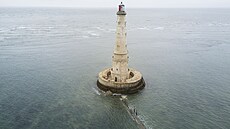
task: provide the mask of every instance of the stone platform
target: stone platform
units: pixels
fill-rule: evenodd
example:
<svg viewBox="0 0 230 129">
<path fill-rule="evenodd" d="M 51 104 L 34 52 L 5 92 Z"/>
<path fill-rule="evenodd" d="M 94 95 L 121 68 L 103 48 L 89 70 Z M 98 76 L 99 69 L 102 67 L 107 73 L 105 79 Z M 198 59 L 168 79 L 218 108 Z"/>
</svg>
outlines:
<svg viewBox="0 0 230 129">
<path fill-rule="evenodd" d="M 97 81 L 97 84 L 98 88 L 104 91 L 111 91 L 113 93 L 130 94 L 136 93 L 141 90 L 145 87 L 145 82 L 140 72 L 137 71 L 133 69 L 130 69 L 130 73 L 132 73 L 132 76 L 124 82 L 116 82 L 109 77 L 108 76 L 108 72 L 110 72 L 110 68 L 109 68 L 99 73 L 99 77 Z"/>
</svg>

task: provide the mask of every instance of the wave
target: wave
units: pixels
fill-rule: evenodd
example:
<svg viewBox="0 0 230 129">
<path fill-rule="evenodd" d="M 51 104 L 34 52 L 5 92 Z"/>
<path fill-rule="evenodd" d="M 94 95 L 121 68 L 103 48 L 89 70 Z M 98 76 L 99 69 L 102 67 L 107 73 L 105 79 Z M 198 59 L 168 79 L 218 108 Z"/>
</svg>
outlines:
<svg viewBox="0 0 230 129">
<path fill-rule="evenodd" d="M 157 28 L 153 28 L 156 30 L 164 30 L 164 27 L 155 27 Z"/>
<path fill-rule="evenodd" d="M 81 36 L 81 38 L 88 38 L 90 37 L 86 35 L 82 35 L 84 36 Z"/>
<path fill-rule="evenodd" d="M 116 29 L 108 29 L 108 32 L 116 32 Z"/>
<path fill-rule="evenodd" d="M 127 29 L 127 31 L 131 31 L 144 30 L 148 30 L 146 31 L 152 30 L 148 27 L 140 27 L 134 28 L 136 27 L 131 27 Z"/>
<path fill-rule="evenodd" d="M 93 31 L 87 31 L 86 33 L 91 37 L 99 37 L 100 35 L 100 34 Z"/>
<path fill-rule="evenodd" d="M 115 29 L 108 29 L 97 26 L 98 27 L 92 27 L 100 31 L 107 32 L 115 32 L 117 30 Z"/>
<path fill-rule="evenodd" d="M 0 42 L 3 42 L 5 38 L 4 37 L 0 37 Z"/>
<path fill-rule="evenodd" d="M 56 27 L 53 26 L 18 26 L 13 28 L 10 30 L 16 31 L 14 30 L 18 30 L 33 31 L 50 31 Z"/>
<path fill-rule="evenodd" d="M 146 27 L 140 27 L 136 29 L 140 30 L 150 30 L 150 28 Z"/>
<path fill-rule="evenodd" d="M 208 23 L 207 26 L 222 26 L 220 27 L 224 26 L 222 27 L 226 26 L 230 26 L 230 23 L 223 23 L 219 22 L 221 23 L 215 22 L 211 22 L 213 23 Z"/>
<path fill-rule="evenodd" d="M 101 94 L 97 89 L 93 88 L 94 92 L 98 95 L 102 95 Z"/>
<path fill-rule="evenodd" d="M 106 30 L 100 27 L 92 27 L 94 28 L 101 31 L 105 31 Z"/>
<path fill-rule="evenodd" d="M 27 29 L 32 27 L 21 26 L 15 27 L 18 29 Z"/>
<path fill-rule="evenodd" d="M 147 129 L 152 129 L 152 128 L 149 124 L 148 126 L 146 119 L 145 121 L 146 117 L 147 116 L 141 115 L 138 116 L 138 117 L 143 124 Z"/>
</svg>

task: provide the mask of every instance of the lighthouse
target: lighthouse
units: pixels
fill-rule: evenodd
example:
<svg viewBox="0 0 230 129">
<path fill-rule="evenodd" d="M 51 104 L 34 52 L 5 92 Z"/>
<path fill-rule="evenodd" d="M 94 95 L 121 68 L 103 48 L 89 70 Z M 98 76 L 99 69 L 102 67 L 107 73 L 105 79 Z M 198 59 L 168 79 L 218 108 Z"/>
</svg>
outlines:
<svg viewBox="0 0 230 129">
<path fill-rule="evenodd" d="M 129 94 L 135 93 L 139 91 L 145 87 L 145 83 L 141 73 L 134 69 L 128 67 L 128 59 L 129 59 L 127 47 L 127 43 L 126 36 L 127 38 L 126 23 L 126 15 L 125 6 L 121 1 L 121 3 L 118 8 L 117 17 L 117 18 L 116 39 L 112 58 L 112 67 L 106 69 L 99 73 L 99 75 L 97 83 L 98 88 L 104 91 L 110 91 L 114 93 Z"/>
</svg>

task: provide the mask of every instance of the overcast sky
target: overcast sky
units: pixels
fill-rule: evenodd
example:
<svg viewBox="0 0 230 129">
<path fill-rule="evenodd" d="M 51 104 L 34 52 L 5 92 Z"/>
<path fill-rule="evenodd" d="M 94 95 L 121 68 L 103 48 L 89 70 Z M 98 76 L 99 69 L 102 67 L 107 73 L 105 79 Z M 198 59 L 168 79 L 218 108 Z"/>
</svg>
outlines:
<svg viewBox="0 0 230 129">
<path fill-rule="evenodd" d="M 201 7 L 208 8 L 229 8 L 230 6 L 230 0 L 123 0 L 124 4 L 128 7 L 130 8 L 137 7 L 152 8 L 150 7 L 157 8 L 203 8 Z M 90 8 L 93 7 L 97 8 L 104 7 L 117 7 L 117 6 L 120 2 L 120 0 L 0 0 L 0 6 L 4 6 L 8 7 L 10 6 L 31 7 L 41 7 L 39 6 L 46 7 L 86 7 Z"/>
</svg>

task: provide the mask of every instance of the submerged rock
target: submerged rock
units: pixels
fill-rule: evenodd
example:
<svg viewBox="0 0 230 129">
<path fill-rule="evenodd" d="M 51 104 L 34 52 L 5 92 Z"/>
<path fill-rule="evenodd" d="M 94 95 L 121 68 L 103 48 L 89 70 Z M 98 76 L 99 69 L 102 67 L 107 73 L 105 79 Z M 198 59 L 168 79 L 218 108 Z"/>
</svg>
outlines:
<svg viewBox="0 0 230 129">
<path fill-rule="evenodd" d="M 106 91 L 104 95 L 107 96 L 112 96 L 114 94 L 112 92 L 108 90 L 109 91 Z"/>
</svg>

